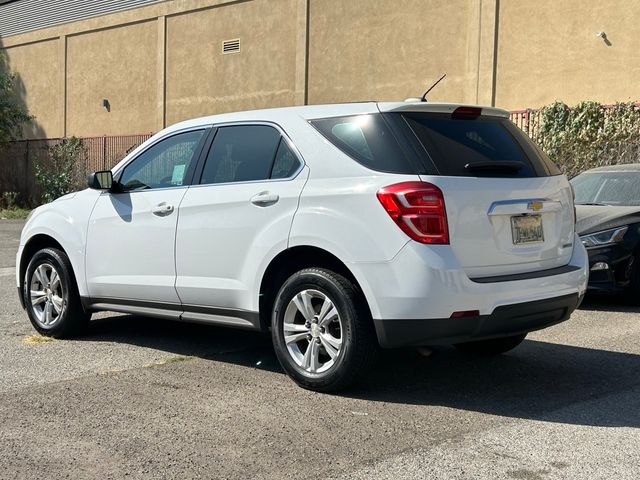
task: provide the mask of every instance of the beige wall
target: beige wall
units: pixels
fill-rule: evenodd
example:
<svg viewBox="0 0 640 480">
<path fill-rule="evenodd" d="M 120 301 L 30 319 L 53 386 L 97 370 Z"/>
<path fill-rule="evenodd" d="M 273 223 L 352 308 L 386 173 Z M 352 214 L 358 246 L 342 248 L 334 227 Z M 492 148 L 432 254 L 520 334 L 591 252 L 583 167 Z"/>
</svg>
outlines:
<svg viewBox="0 0 640 480">
<path fill-rule="evenodd" d="M 157 28 L 155 20 L 67 37 L 67 135 L 93 135 L 131 133 L 153 132 L 157 126 L 156 100 L 157 96 L 156 69 Z M 103 99 L 107 99 L 110 105 L 110 112 L 103 106 Z"/>
<path fill-rule="evenodd" d="M 277 0 L 245 2 L 178 15 L 167 18 L 166 116 L 168 124 L 191 117 L 236 110 L 292 105 L 296 103 L 296 46 L 297 32 L 296 11 L 297 0 Z M 237 38 L 241 40 L 241 53 L 222 55 L 222 41 Z"/>
<path fill-rule="evenodd" d="M 444 73 L 448 76 L 430 95 L 429 99 L 465 102 L 476 102 L 478 43 L 478 2 L 465 0 L 349 0 L 314 0 L 311 4 L 310 41 L 309 102 L 322 103 L 357 99 L 394 100 L 420 96 L 429 85 Z"/>
<path fill-rule="evenodd" d="M 609 103 L 620 101 L 638 101 L 640 97 L 640 2 L 625 0 L 538 0 L 534 1 L 502 0 L 500 4 L 497 70 L 496 104 L 508 108 L 538 107 L 557 99 L 572 104 L 586 99 Z M 611 45 L 595 35 L 599 30 L 606 33 Z"/>
<path fill-rule="evenodd" d="M 20 101 L 28 106 L 30 114 L 35 116 L 36 120 L 28 127 L 24 133 L 27 137 L 35 138 L 60 137 L 63 133 L 63 100 L 59 95 L 63 80 L 63 67 L 59 59 L 59 39 L 50 39 L 40 42 L 6 48 L 7 59 L 10 69 L 18 74 L 17 89 Z"/>
<path fill-rule="evenodd" d="M 609 102 L 639 99 L 640 2 L 563 0 L 307 0 L 175 0 L 0 39 L 0 49 L 6 50 L 11 68 L 21 74 L 20 96 L 37 119 L 27 136 L 96 135 L 156 131 L 168 124 L 194 116 L 262 107 L 368 99 L 395 100 L 418 95 L 443 72 L 448 76 L 429 96 L 430 100 L 492 104 L 511 109 L 539 106 L 557 99 L 573 104 L 583 98 Z M 221 54 L 221 41 L 240 37 L 242 52 L 229 55 Z M 607 33 L 610 46 L 594 34 L 602 29 Z M 101 106 L 103 97 L 111 103 L 110 113 Z"/>
</svg>

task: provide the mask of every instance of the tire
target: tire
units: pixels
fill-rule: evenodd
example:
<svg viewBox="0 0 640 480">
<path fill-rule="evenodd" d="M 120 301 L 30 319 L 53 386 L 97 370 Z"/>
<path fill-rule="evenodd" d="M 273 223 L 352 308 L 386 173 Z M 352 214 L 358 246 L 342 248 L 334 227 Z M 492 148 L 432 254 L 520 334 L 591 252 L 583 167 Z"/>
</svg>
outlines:
<svg viewBox="0 0 640 480">
<path fill-rule="evenodd" d="M 363 296 L 357 287 L 342 275 L 323 268 L 307 268 L 294 274 L 285 281 L 275 298 L 272 316 L 272 339 L 278 360 L 288 375 L 301 387 L 320 392 L 338 391 L 349 386 L 371 367 L 376 358 L 379 348 L 370 314 Z M 289 344 L 285 339 L 285 331 L 289 339 Z"/>
<path fill-rule="evenodd" d="M 42 335 L 58 338 L 63 338 L 77 335 L 85 329 L 90 318 L 90 314 L 85 313 L 82 307 L 74 274 L 69 259 L 63 251 L 53 248 L 45 248 L 35 253 L 27 266 L 23 288 L 23 297 L 29 318 L 34 328 Z M 32 291 L 42 293 L 39 295 L 32 295 Z"/>
<path fill-rule="evenodd" d="M 467 342 L 454 345 L 458 350 L 475 355 L 486 356 L 498 355 L 509 351 L 515 348 L 523 342 L 527 335 L 526 333 L 518 335 L 477 341 Z"/>
</svg>

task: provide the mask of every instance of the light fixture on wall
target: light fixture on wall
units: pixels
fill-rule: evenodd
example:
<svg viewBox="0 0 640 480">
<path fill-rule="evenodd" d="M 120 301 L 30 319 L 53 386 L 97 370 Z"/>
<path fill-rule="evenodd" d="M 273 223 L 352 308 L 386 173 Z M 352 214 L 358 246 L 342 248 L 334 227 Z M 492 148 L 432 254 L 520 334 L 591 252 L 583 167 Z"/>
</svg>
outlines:
<svg viewBox="0 0 640 480">
<path fill-rule="evenodd" d="M 602 38 L 604 42 L 607 46 L 611 46 L 612 44 L 609 40 L 606 33 L 604 31 L 600 31 L 596 33 L 596 37 Z"/>
<path fill-rule="evenodd" d="M 103 99 L 102 102 L 102 106 L 108 111 L 106 112 L 110 112 L 110 104 L 108 99 Z"/>
</svg>

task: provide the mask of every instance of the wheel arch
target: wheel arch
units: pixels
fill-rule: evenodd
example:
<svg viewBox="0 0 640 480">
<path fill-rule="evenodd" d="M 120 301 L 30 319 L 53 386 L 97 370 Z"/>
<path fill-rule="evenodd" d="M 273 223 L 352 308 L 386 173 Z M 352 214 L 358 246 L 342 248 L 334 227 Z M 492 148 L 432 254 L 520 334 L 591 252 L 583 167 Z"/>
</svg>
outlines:
<svg viewBox="0 0 640 480">
<path fill-rule="evenodd" d="M 259 292 L 259 303 L 260 321 L 263 328 L 268 328 L 271 324 L 271 312 L 275 296 L 286 279 L 294 273 L 305 268 L 315 267 L 326 268 L 342 275 L 355 285 L 370 313 L 371 309 L 368 301 L 360 283 L 349 267 L 333 253 L 319 247 L 302 245 L 291 247 L 282 251 L 271 260 L 262 277 Z"/>
<path fill-rule="evenodd" d="M 33 235 L 26 243 L 23 249 L 20 257 L 19 278 L 19 286 L 21 295 L 24 295 L 24 284 L 27 267 L 34 254 L 40 250 L 46 248 L 55 248 L 60 250 L 68 256 L 68 255 L 63 246 L 53 237 L 47 234 L 39 233 L 40 234 Z"/>
</svg>

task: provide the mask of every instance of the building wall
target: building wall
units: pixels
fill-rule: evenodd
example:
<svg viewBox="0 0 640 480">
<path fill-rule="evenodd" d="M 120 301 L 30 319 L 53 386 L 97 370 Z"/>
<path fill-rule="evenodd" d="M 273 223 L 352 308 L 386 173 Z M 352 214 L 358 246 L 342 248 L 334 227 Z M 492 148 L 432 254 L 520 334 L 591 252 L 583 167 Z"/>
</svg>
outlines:
<svg viewBox="0 0 640 480">
<path fill-rule="evenodd" d="M 37 120 L 28 127 L 24 133 L 26 137 L 36 138 L 57 137 L 63 134 L 63 101 L 58 94 L 63 80 L 63 66 L 58 60 L 60 39 L 54 38 L 38 42 L 24 44 L 5 49 L 6 59 L 12 70 L 17 73 L 17 91 L 20 102 L 27 106 L 30 114 L 35 116 Z"/>
<path fill-rule="evenodd" d="M 278 0 L 274 2 L 258 1 L 244 2 L 172 16 L 166 19 L 167 58 L 166 83 L 166 120 L 168 124 L 192 117 L 235 110 L 283 106 L 297 104 L 295 83 L 297 38 L 296 8 L 297 0 Z M 240 53 L 221 54 L 223 40 L 241 38 Z"/>
<path fill-rule="evenodd" d="M 539 0 L 535 2 L 507 0 L 173 0 L 1 38 L 0 49 L 7 53 L 9 67 L 20 74 L 19 96 L 37 120 L 25 133 L 28 137 L 84 136 L 155 131 L 182 119 L 227 111 L 285 105 L 374 99 L 389 100 L 418 96 L 444 72 L 448 76 L 429 96 L 430 100 L 493 104 L 510 109 L 537 107 L 557 99 L 573 103 L 587 98 L 604 102 L 639 99 L 640 2 L 603 0 L 585 5 L 583 0 Z M 241 39 L 241 52 L 225 55 L 221 52 L 222 40 Z M 594 34 L 605 30 L 610 46 Z M 102 106 L 103 98 L 109 99 L 110 112 Z"/>
<path fill-rule="evenodd" d="M 447 77 L 428 98 L 435 100 L 476 101 L 478 42 L 478 7 L 480 2 L 464 0 L 397 0 L 392 2 L 385 0 L 314 0 L 310 8 L 309 100 L 312 104 L 357 99 L 394 100 L 420 96 L 428 85 L 445 73 Z M 452 24 L 458 26 L 454 34 L 451 29 Z"/>
<path fill-rule="evenodd" d="M 600 0 L 596 1 L 572 0 L 538 0 L 534 1 L 502 0 L 500 4 L 498 41 L 496 104 L 507 108 L 538 107 L 557 99 L 570 104 L 586 99 L 609 103 L 620 101 L 639 101 L 640 94 L 640 2 L 625 0 Z M 606 32 L 609 45 L 595 34 L 601 31 Z"/>
<path fill-rule="evenodd" d="M 66 59 L 67 63 L 67 91 L 66 95 L 67 115 L 67 135 L 84 135 L 133 133 L 153 131 L 157 126 L 157 86 L 155 81 L 157 68 L 157 28 L 155 19 L 130 25 L 99 30 L 67 37 Z M 103 98 L 109 101 L 109 109 L 103 107 Z M 123 133 L 123 125 L 128 127 Z"/>
</svg>

